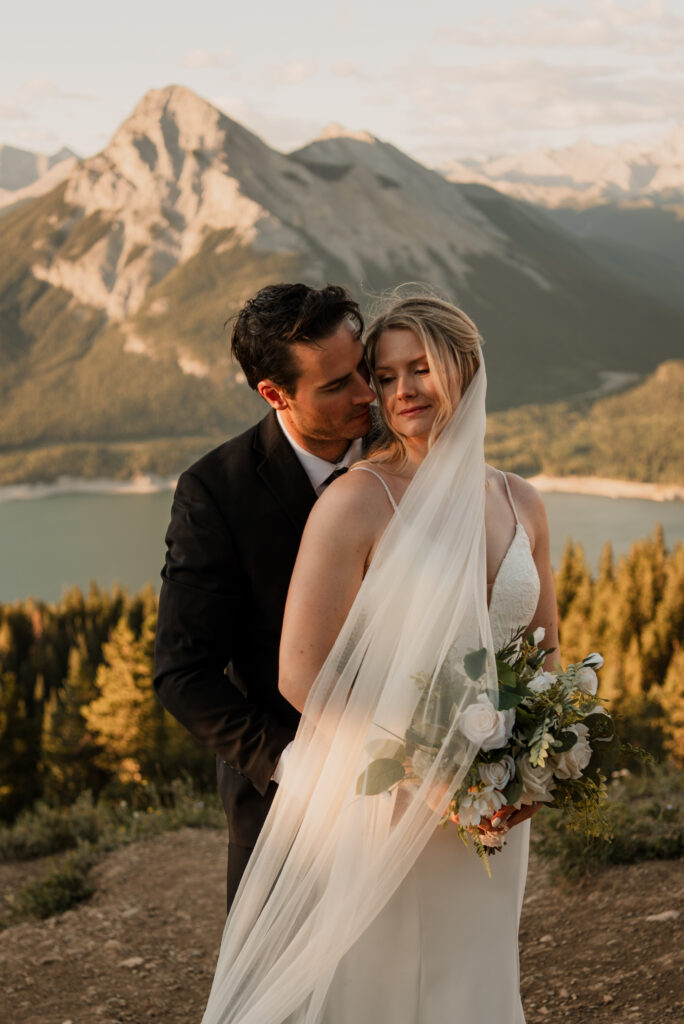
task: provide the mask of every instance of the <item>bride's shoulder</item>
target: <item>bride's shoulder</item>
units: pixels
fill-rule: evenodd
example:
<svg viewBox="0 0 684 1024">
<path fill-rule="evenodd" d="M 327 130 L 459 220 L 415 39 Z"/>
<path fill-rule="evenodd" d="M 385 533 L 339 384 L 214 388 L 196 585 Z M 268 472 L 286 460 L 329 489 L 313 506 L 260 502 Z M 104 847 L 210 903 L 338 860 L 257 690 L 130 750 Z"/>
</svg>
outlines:
<svg viewBox="0 0 684 1024">
<path fill-rule="evenodd" d="M 377 522 L 384 523 L 387 518 L 388 500 L 375 475 L 382 477 L 382 471 L 378 472 L 368 460 L 364 460 L 339 477 L 330 484 L 316 502 L 314 508 L 317 519 L 325 521 L 330 525 L 343 524 L 347 528 L 356 524 L 366 532 L 373 529 Z"/>
<path fill-rule="evenodd" d="M 536 487 L 527 480 L 515 473 L 507 471 L 504 474 L 507 481 L 520 518 L 525 519 L 535 525 L 543 526 L 546 522 L 546 511 L 543 499 Z"/>
</svg>

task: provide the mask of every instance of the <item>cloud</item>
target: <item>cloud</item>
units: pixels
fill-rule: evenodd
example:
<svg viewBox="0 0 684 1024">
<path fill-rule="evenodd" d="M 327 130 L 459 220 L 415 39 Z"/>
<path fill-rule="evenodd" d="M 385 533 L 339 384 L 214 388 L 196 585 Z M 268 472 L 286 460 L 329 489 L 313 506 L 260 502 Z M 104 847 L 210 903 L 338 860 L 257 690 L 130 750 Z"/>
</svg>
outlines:
<svg viewBox="0 0 684 1024">
<path fill-rule="evenodd" d="M 256 107 L 242 96 L 211 97 L 210 102 L 238 122 L 263 138 L 269 146 L 287 152 L 301 147 L 319 134 L 323 126 L 320 121 L 293 117 L 274 112 L 267 112 L 260 108 Z"/>
<path fill-rule="evenodd" d="M 365 82 L 371 82 L 376 80 L 377 76 L 367 71 L 359 65 L 344 61 L 337 61 L 332 66 L 332 72 L 334 76 L 344 78 Z"/>
<path fill-rule="evenodd" d="M 72 100 L 85 100 L 90 101 L 94 99 L 93 95 L 66 92 L 53 82 L 44 78 L 35 78 L 26 82 L 15 91 L 16 98 L 25 103 L 33 103 L 54 98 Z"/>
<path fill-rule="evenodd" d="M 597 133 L 631 125 L 656 124 L 684 119 L 684 75 L 661 77 L 656 73 L 642 73 L 638 69 L 630 75 L 622 74 L 608 63 L 582 64 L 549 62 L 536 59 L 492 61 L 478 66 L 441 67 L 423 61 L 397 72 L 409 87 L 413 105 L 408 124 L 414 134 L 441 146 L 444 153 L 450 145 L 452 156 L 472 153 L 475 148 L 501 152 L 559 138 L 561 134 L 583 135 L 592 130 Z"/>
<path fill-rule="evenodd" d="M 509 17 L 486 17 L 472 23 L 444 29 L 435 34 L 435 41 L 467 47 L 498 48 L 531 50 L 538 49 L 599 48 L 641 55 L 673 53 L 681 44 L 684 33 L 684 16 L 665 9 L 663 0 L 648 0 L 635 6 L 628 6 L 615 0 L 589 0 L 588 4 L 565 7 L 533 6 L 521 11 L 511 4 Z"/>
<path fill-rule="evenodd" d="M 304 61 L 294 61 L 283 65 L 271 67 L 270 72 L 271 79 L 278 84 L 283 85 L 289 85 L 298 84 L 312 77 L 317 74 L 318 68 L 316 64 Z"/>
<path fill-rule="evenodd" d="M 229 66 L 235 63 L 236 59 L 236 54 L 231 48 L 226 47 L 216 53 L 201 49 L 194 49 L 186 53 L 181 60 L 184 67 L 192 69 L 203 69 L 225 67 Z"/>
<path fill-rule="evenodd" d="M 18 105 L 12 102 L 6 102 L 0 101 L 0 120 L 28 120 L 30 116 L 28 112 Z"/>
</svg>

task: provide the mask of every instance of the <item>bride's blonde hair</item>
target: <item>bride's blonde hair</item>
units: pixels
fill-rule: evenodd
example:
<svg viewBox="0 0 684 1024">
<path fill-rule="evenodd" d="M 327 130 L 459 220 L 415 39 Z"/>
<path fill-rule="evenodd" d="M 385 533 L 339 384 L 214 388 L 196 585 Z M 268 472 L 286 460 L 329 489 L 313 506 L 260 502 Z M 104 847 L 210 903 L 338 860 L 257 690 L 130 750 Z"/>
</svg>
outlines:
<svg viewBox="0 0 684 1024">
<path fill-rule="evenodd" d="M 365 341 L 366 357 L 383 418 L 383 432 L 373 446 L 371 454 L 375 460 L 391 464 L 399 468 L 406 464 L 408 454 L 405 440 L 390 427 L 383 405 L 383 390 L 375 375 L 377 346 L 383 333 L 389 330 L 409 330 L 415 333 L 424 347 L 429 368 L 440 398 L 439 408 L 430 432 L 429 447 L 433 444 L 452 415 L 461 397 L 469 385 L 480 363 L 479 350 L 482 340 L 476 325 L 461 309 L 433 294 L 403 294 L 400 288 L 387 299 L 368 327 Z"/>
</svg>

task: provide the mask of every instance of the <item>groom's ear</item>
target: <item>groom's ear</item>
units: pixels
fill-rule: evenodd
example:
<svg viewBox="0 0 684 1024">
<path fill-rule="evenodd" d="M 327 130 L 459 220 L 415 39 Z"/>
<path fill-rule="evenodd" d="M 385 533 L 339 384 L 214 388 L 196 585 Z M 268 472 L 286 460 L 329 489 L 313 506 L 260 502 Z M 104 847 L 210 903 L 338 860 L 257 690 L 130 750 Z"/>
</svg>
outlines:
<svg viewBox="0 0 684 1024">
<path fill-rule="evenodd" d="M 257 390 L 264 400 L 274 409 L 278 411 L 282 411 L 288 408 L 287 396 L 283 388 L 278 386 L 268 379 L 260 381 L 257 385 Z"/>
</svg>

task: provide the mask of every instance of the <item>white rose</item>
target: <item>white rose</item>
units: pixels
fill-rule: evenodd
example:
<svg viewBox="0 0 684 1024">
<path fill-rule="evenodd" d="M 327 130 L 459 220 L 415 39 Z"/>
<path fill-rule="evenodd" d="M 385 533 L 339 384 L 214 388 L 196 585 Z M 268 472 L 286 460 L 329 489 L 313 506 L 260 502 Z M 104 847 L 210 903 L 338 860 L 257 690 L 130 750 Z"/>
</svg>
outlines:
<svg viewBox="0 0 684 1024">
<path fill-rule="evenodd" d="M 537 693 L 546 692 L 556 681 L 556 677 L 550 672 L 543 671 L 534 676 L 526 685 L 532 692 Z"/>
<path fill-rule="evenodd" d="M 533 644 L 538 647 L 542 642 L 544 640 L 546 631 L 544 627 L 537 627 L 531 635 Z"/>
<path fill-rule="evenodd" d="M 594 669 L 588 665 L 584 665 L 576 672 L 575 680 L 577 688 L 583 693 L 589 696 L 594 696 L 598 688 L 598 678 Z"/>
<path fill-rule="evenodd" d="M 591 759 L 592 751 L 588 737 L 589 731 L 588 727 L 582 723 L 578 723 L 569 727 L 568 731 L 573 732 L 578 738 L 575 744 L 569 750 L 559 754 L 552 758 L 554 776 L 561 779 L 579 779 Z"/>
<path fill-rule="evenodd" d="M 582 664 L 590 667 L 596 670 L 600 670 L 604 664 L 604 659 L 600 653 L 596 652 L 592 652 L 584 658 Z"/>
<path fill-rule="evenodd" d="M 499 761 L 487 764 L 483 764 L 479 765 L 479 772 L 482 782 L 487 786 L 491 786 L 498 790 L 503 790 L 508 784 L 514 775 L 515 769 L 515 763 L 512 757 L 507 754 Z"/>
<path fill-rule="evenodd" d="M 531 766 L 528 754 L 523 754 L 517 761 L 518 768 L 523 785 L 523 792 L 516 805 L 527 804 L 538 802 L 549 802 L 552 798 L 551 794 L 555 786 L 553 778 L 553 768 L 548 762 L 542 766 L 535 767 Z"/>
<path fill-rule="evenodd" d="M 480 694 L 475 701 L 462 712 L 460 726 L 461 731 L 468 740 L 476 744 L 483 750 L 492 750 L 504 746 L 510 736 L 515 720 L 515 709 L 500 711 L 496 709 L 486 694 Z"/>
</svg>

